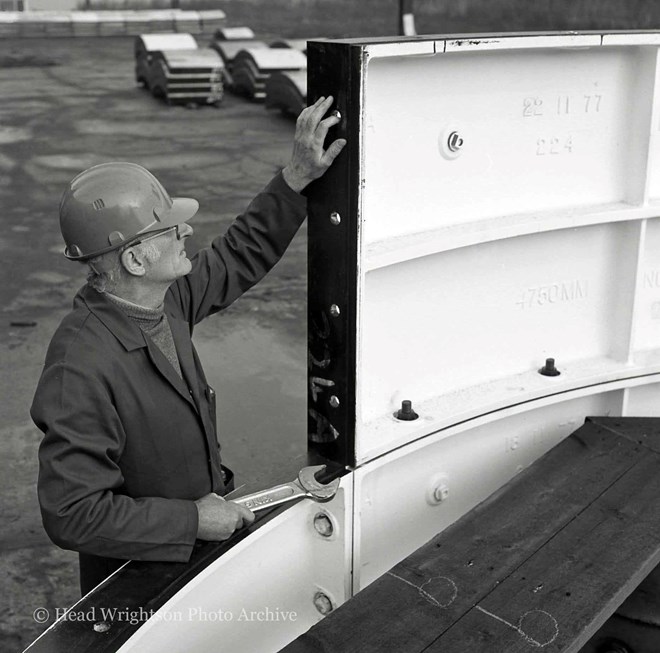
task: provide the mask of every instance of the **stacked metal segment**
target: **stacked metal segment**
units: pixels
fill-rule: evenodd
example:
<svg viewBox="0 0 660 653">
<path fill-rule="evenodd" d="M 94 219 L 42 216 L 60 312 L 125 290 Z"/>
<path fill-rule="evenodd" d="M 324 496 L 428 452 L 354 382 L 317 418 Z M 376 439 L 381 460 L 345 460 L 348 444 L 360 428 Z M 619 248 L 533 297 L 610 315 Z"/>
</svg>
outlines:
<svg viewBox="0 0 660 653">
<path fill-rule="evenodd" d="M 251 28 L 242 26 L 243 27 L 223 27 L 216 30 L 214 34 L 213 39 L 210 43 L 210 47 L 217 51 L 224 63 L 225 67 L 225 77 L 226 83 L 229 88 L 233 88 L 233 78 L 232 73 L 234 60 L 237 54 L 242 50 L 248 48 L 267 48 L 267 43 L 255 39 L 255 35 Z"/>
<path fill-rule="evenodd" d="M 236 93 L 244 95 L 255 101 L 264 101 L 266 96 L 266 83 L 271 74 L 284 72 L 301 71 L 307 71 L 307 57 L 301 52 L 294 49 L 272 48 L 249 48 L 239 52 L 235 58 L 232 71 L 233 83 L 233 89 Z"/>
<path fill-rule="evenodd" d="M 290 114 L 297 117 L 307 105 L 307 73 L 303 70 L 297 71 L 276 72 L 270 75 L 265 84 L 265 104 L 266 108 L 280 109 L 283 113 Z"/>
<path fill-rule="evenodd" d="M 189 34 L 148 34 L 137 37 L 135 43 L 136 65 L 135 69 L 136 81 L 147 88 L 156 97 L 161 97 L 170 102 L 218 104 L 224 95 L 223 75 L 224 65 L 217 52 L 209 48 L 199 48 L 193 36 Z"/>
</svg>

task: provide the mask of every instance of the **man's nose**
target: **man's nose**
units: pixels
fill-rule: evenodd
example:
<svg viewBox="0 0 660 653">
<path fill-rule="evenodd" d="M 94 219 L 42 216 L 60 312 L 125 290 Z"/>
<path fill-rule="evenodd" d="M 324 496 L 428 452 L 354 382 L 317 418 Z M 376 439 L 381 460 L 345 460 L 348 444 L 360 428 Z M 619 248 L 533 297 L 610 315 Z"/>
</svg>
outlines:
<svg viewBox="0 0 660 653">
<path fill-rule="evenodd" d="M 194 232 L 193 228 L 187 223 L 183 223 L 179 225 L 179 238 L 182 239 L 191 236 Z"/>
</svg>

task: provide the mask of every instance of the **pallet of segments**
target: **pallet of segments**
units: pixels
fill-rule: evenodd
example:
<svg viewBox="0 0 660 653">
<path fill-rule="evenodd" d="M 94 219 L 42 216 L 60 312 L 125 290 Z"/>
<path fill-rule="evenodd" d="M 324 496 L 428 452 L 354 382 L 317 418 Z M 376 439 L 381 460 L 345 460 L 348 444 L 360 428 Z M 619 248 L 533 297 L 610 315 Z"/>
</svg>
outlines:
<svg viewBox="0 0 660 653">
<path fill-rule="evenodd" d="M 155 33 L 153 34 L 141 34 L 136 37 L 134 43 L 135 65 L 135 74 L 136 82 L 150 90 L 151 77 L 152 77 L 150 69 L 153 61 L 153 53 L 165 50 L 169 51 L 180 50 L 198 50 L 198 45 L 195 39 L 191 34 L 167 33 Z"/>
<path fill-rule="evenodd" d="M 212 34 L 217 29 L 223 25 L 226 19 L 226 14 L 221 10 L 209 10 L 205 11 L 200 11 L 201 25 L 203 34 Z"/>
<path fill-rule="evenodd" d="M 0 12 L 0 37 L 18 37 L 20 32 L 19 19 L 20 21 L 20 12 Z"/>
<path fill-rule="evenodd" d="M 174 28 L 176 32 L 181 33 L 200 34 L 202 31 L 202 24 L 200 14 L 198 11 L 179 11 L 174 16 Z"/>
<path fill-rule="evenodd" d="M 98 24 L 99 35 L 104 36 L 117 36 L 126 34 L 126 24 L 123 11 L 114 11 L 106 10 L 98 12 L 99 23 Z"/>
<path fill-rule="evenodd" d="M 307 59 L 305 55 L 295 49 L 249 48 L 239 52 L 234 59 L 232 71 L 233 82 L 232 91 L 237 94 L 246 96 L 255 101 L 265 101 L 266 92 L 265 85 L 270 75 L 275 72 L 307 70 Z"/>
<path fill-rule="evenodd" d="M 269 109 L 271 108 L 280 109 L 283 113 L 297 117 L 307 105 L 307 73 L 303 70 L 291 71 L 275 72 L 270 75 L 265 85 L 265 106 Z"/>
<path fill-rule="evenodd" d="M 99 33 L 99 17 L 96 12 L 86 11 L 75 11 L 71 13 L 73 36 L 97 36 Z"/>
<path fill-rule="evenodd" d="M 224 64 L 217 53 L 208 47 L 195 50 L 176 50 L 153 52 L 150 70 L 149 86 L 154 96 L 163 98 L 169 104 L 217 104 L 223 99 L 224 89 L 222 81 Z"/>
<path fill-rule="evenodd" d="M 37 13 L 24 12 L 19 19 L 19 35 L 24 38 L 37 37 L 44 37 L 46 33 L 46 21 L 40 17 Z"/>
<path fill-rule="evenodd" d="M 142 11 L 126 11 L 124 15 L 125 25 L 125 31 L 127 35 L 136 36 L 146 32 L 150 32 L 154 30 L 153 25 L 150 19 L 148 12 Z"/>
<path fill-rule="evenodd" d="M 59 37 L 71 37 L 73 34 L 73 29 L 71 17 L 69 12 L 43 12 L 46 23 L 46 28 L 45 30 L 46 36 Z"/>
<path fill-rule="evenodd" d="M 177 10 L 152 10 L 145 13 L 149 16 L 150 30 L 152 32 L 170 32 L 175 30 L 175 18 L 178 12 Z"/>
<path fill-rule="evenodd" d="M 253 40 L 255 39 L 255 35 L 252 29 L 246 26 L 235 26 L 233 27 L 221 27 L 215 30 L 214 39 L 224 41 L 240 41 Z"/>
</svg>

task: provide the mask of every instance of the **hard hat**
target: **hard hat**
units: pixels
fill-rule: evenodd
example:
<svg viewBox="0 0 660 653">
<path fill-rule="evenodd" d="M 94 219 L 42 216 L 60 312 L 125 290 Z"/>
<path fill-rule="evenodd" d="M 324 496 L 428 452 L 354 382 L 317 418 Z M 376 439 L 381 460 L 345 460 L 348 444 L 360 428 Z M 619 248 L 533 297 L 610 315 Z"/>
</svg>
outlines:
<svg viewBox="0 0 660 653">
<path fill-rule="evenodd" d="M 188 198 L 171 198 L 159 181 L 148 170 L 137 164 L 126 162 L 112 162 L 94 166 L 77 175 L 69 184 L 63 194 L 60 204 L 60 229 L 66 245 L 64 253 L 69 260 L 84 260 L 118 248 L 145 233 L 171 227 L 186 221 L 194 216 L 199 206 L 196 200 Z"/>
</svg>

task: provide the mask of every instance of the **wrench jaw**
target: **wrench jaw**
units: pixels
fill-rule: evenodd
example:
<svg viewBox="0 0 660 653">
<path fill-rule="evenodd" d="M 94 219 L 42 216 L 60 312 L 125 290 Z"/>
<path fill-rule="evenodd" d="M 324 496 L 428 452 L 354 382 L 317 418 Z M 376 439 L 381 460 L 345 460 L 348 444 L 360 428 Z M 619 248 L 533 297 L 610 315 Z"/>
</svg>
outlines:
<svg viewBox="0 0 660 653">
<path fill-rule="evenodd" d="M 318 502 L 328 502 L 334 497 L 339 487 L 340 479 L 335 479 L 327 484 L 321 483 L 316 479 L 316 475 L 326 469 L 326 465 L 317 465 L 303 468 L 299 473 L 298 478 L 298 482 L 301 486 L 311 498 Z"/>
</svg>

